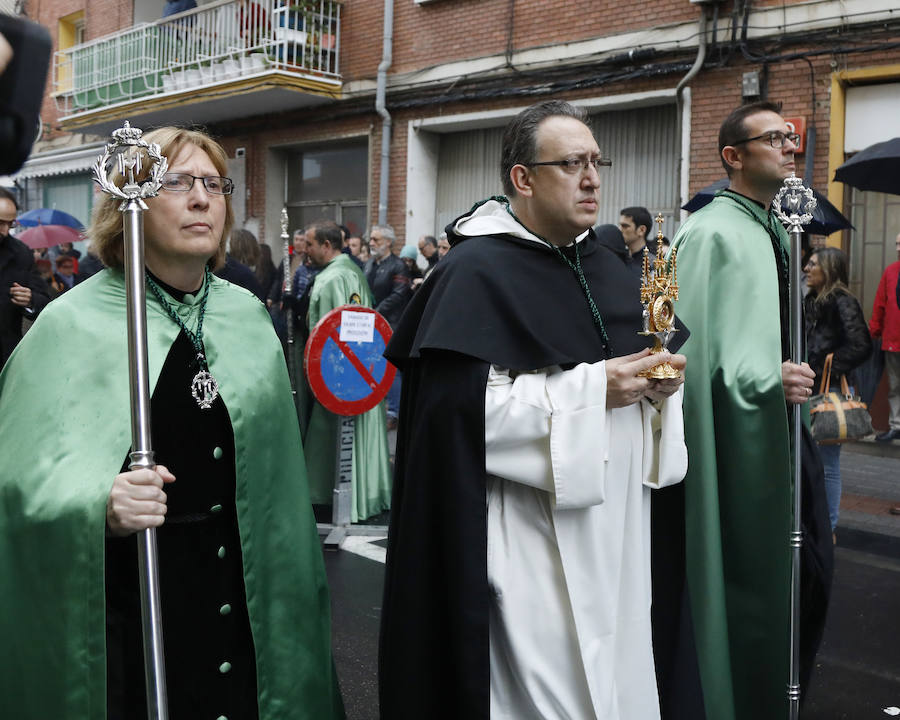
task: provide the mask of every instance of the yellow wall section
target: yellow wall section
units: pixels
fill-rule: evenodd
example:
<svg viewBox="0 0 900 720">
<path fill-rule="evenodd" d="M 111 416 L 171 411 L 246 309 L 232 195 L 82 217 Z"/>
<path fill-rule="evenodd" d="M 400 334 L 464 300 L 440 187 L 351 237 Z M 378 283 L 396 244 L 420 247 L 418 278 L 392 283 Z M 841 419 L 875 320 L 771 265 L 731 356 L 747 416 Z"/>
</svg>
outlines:
<svg viewBox="0 0 900 720">
<path fill-rule="evenodd" d="M 846 214 L 843 202 L 844 198 L 844 184 L 832 181 L 835 171 L 845 160 L 844 150 L 845 127 L 846 87 L 859 84 L 875 84 L 900 78 L 900 65 L 894 64 L 832 73 L 831 94 L 830 135 L 828 161 L 828 199 L 836 207 Z M 836 233 L 827 238 L 827 245 L 841 248 L 841 235 Z"/>
<path fill-rule="evenodd" d="M 84 11 L 82 10 L 65 16 L 60 18 L 58 22 L 57 45 L 57 50 L 64 50 L 69 48 L 76 44 L 77 29 L 84 19 Z M 58 66 L 58 91 L 64 91 L 71 88 L 71 69 L 65 65 Z"/>
</svg>

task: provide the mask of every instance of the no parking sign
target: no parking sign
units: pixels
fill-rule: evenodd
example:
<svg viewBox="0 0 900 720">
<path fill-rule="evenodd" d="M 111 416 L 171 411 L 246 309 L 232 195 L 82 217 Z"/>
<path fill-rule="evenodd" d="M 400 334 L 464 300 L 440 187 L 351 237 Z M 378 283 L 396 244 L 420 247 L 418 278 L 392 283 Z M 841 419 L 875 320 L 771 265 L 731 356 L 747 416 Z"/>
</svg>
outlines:
<svg viewBox="0 0 900 720">
<path fill-rule="evenodd" d="M 377 405 L 386 395 L 397 371 L 382 355 L 391 336 L 391 329 L 386 320 L 374 310 L 358 305 L 342 305 L 327 313 L 314 327 L 306 344 L 304 355 L 304 363 L 311 390 L 323 407 L 336 415 L 353 416 L 366 412 Z"/>
</svg>

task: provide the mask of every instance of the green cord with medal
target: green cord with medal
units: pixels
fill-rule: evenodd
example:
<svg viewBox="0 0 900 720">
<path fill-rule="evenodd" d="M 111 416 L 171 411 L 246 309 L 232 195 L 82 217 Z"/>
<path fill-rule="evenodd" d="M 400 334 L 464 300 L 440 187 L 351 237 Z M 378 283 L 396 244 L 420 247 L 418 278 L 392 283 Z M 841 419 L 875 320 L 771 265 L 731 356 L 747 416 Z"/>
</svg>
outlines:
<svg viewBox="0 0 900 720">
<path fill-rule="evenodd" d="M 209 409 L 218 396 L 218 383 L 209 370 L 202 339 L 203 331 L 203 325 L 210 287 L 212 281 L 211 274 L 207 266 L 205 272 L 203 295 L 199 304 L 199 315 L 196 332 L 192 332 L 185 324 L 171 304 L 164 296 L 163 291 L 147 272 L 146 277 L 148 286 L 170 318 L 177 324 L 191 342 L 196 352 L 196 357 L 199 368 L 191 383 L 191 393 L 201 409 Z"/>
</svg>

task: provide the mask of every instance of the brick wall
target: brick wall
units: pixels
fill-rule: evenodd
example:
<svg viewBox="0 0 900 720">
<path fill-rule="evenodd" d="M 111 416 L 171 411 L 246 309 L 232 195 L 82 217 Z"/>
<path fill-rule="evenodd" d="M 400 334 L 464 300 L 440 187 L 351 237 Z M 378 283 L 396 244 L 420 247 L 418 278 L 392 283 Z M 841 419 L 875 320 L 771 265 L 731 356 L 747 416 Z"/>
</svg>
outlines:
<svg viewBox="0 0 900 720">
<path fill-rule="evenodd" d="M 686 0 L 654 0 L 651 6 L 599 0 L 587 4 L 569 0 L 442 0 L 420 6 L 409 0 L 395 0 L 394 57 L 390 73 L 409 72 L 452 60 L 502 53 L 510 39 L 515 50 L 602 36 L 659 24 L 696 21 L 701 10 Z M 265 218 L 265 179 L 269 148 L 280 144 L 325 142 L 338 137 L 370 137 L 370 223 L 377 217 L 380 164 L 381 120 L 374 111 L 372 96 L 301 111 L 227 123 L 212 129 L 222 137 L 231 154 L 236 147 L 247 148 L 248 216 Z M 813 109 L 809 65 L 802 60 L 768 62 L 767 96 L 784 102 L 784 114 L 805 116 L 808 124 L 814 119 L 817 131 L 814 184 L 824 190 L 827 180 L 831 72 L 835 69 L 900 63 L 900 50 L 812 58 L 816 103 Z M 727 67 L 708 68 L 692 81 L 692 137 L 690 157 L 690 191 L 694 191 L 724 176 L 716 148 L 718 126 L 729 111 L 741 102 L 741 75 L 748 70 L 762 71 L 762 63 L 748 61 L 735 51 Z M 419 108 L 399 108 L 397 94 L 387 98 L 395 122 L 391 140 L 388 221 L 402 235 L 405 224 L 407 124 L 412 119 L 525 105 L 544 96 L 524 96 L 501 99 L 453 100 L 451 87 L 447 95 Z M 346 0 L 342 12 L 341 63 L 345 81 L 374 77 L 382 54 L 383 0 Z M 56 18 L 84 8 L 88 40 L 131 25 L 132 0 L 44 0 L 32 5 L 56 40 Z M 665 75 L 638 78 L 557 95 L 564 98 L 599 97 L 674 88 L 684 71 Z M 724 39 L 725 20 L 734 6 L 728 1 L 720 6 L 720 40 Z M 55 123 L 55 106 L 51 100 L 45 103 L 45 122 Z M 753 7 L 782 5 L 782 0 L 757 0 Z M 691 50 L 678 58 L 688 64 L 694 59 Z M 591 80 L 591 69 L 582 70 L 582 79 Z M 790 47 L 791 52 L 803 51 L 803 47 Z M 785 0 L 785 4 L 796 4 L 802 0 Z M 800 156 L 798 165 L 801 169 L 806 158 Z M 710 62 L 719 56 L 711 52 Z"/>
<path fill-rule="evenodd" d="M 323 121 L 308 111 L 288 113 L 265 119 L 265 122 L 248 121 L 242 131 L 235 133 L 228 132 L 226 127 L 212 129 L 229 155 L 233 157 L 235 148 L 244 147 L 246 152 L 246 178 L 250 194 L 246 208 L 247 216 L 259 218 L 262 222 L 260 237 L 272 243 L 280 228 L 265 228 L 266 199 L 265 195 L 267 164 L 270 148 L 301 143 L 313 145 L 348 138 L 367 138 L 377 117 L 374 113 L 336 120 Z M 370 176 L 374 185 L 370 206 L 372 218 L 377 218 L 377 182 L 378 174 L 377 155 L 380 148 L 380 134 L 375 134 L 370 143 L 374 156 Z"/>
<path fill-rule="evenodd" d="M 248 213 L 260 217 L 264 216 L 265 200 L 263 194 L 267 147 L 290 142 L 325 142 L 341 136 L 364 136 L 370 132 L 370 224 L 377 220 L 380 168 L 381 120 L 374 111 L 343 120 L 322 122 L 311 112 L 286 114 L 278 119 L 279 129 L 266 129 L 263 123 L 250 123 L 246 134 L 226 138 L 225 143 L 229 148 L 243 146 L 248 148 L 248 180 L 254 189 Z M 692 94 L 690 172 L 690 194 L 725 176 L 718 157 L 717 140 L 719 126 L 727 114 L 741 103 L 741 79 L 745 71 L 762 69 L 757 64 L 737 60 L 734 66 L 705 70 L 690 84 Z M 770 64 L 768 71 L 768 99 L 783 102 L 783 114 L 790 116 L 805 116 L 808 126 L 814 121 L 817 131 L 813 185 L 823 193 L 827 188 L 830 109 L 831 56 L 812 58 L 816 103 L 813 113 L 809 66 L 804 60 Z M 524 106 L 543 97 L 447 103 L 392 112 L 393 126 L 390 154 L 390 189 L 388 203 L 388 221 L 402 238 L 404 232 L 406 207 L 407 123 L 420 118 Z M 681 75 L 672 75 L 659 78 L 644 78 L 611 84 L 592 91 L 574 91 L 553 96 L 563 99 L 579 99 L 674 88 Z M 885 65 L 900 61 L 900 52 L 848 55 L 845 64 L 852 67 Z M 804 174 L 805 155 L 798 155 L 798 174 Z M 273 121 L 269 117 L 264 124 L 271 127 Z"/>
<path fill-rule="evenodd" d="M 54 54 L 58 47 L 58 19 L 70 14 L 84 9 L 87 4 L 86 0 L 44 0 L 39 3 L 29 2 L 27 9 L 30 18 L 44 26 L 49 31 L 52 41 Z M 54 68 L 55 58 L 51 56 L 44 100 L 42 104 L 41 117 L 45 125 L 43 138 L 51 140 L 63 134 L 56 130 L 58 114 L 55 101 L 51 96 L 53 89 Z"/>
<path fill-rule="evenodd" d="M 700 14 L 699 9 L 686 0 L 655 0 L 652 14 L 641 4 L 625 4 L 616 0 L 593 0 L 589 3 L 566 0 L 514 0 L 445 0 L 419 6 L 411 0 L 395 0 L 393 61 L 390 72 L 401 73 L 453 60 L 463 60 L 505 52 L 511 39 L 514 50 L 581 40 L 664 24 L 697 20 Z M 375 76 L 381 57 L 383 0 L 346 0 L 342 14 L 342 72 L 348 80 Z"/>
<path fill-rule="evenodd" d="M 812 184 L 821 192 L 826 192 L 828 181 L 828 158 L 830 131 L 832 56 L 810 57 L 814 76 L 810 79 L 810 65 L 801 59 L 770 64 L 768 70 L 767 99 L 783 103 L 782 114 L 786 116 L 805 116 L 808 128 L 814 121 L 816 129 L 816 143 Z M 724 171 L 718 159 L 717 137 L 719 125 L 731 109 L 741 104 L 741 79 L 744 72 L 761 69 L 759 65 L 744 62 L 731 67 L 704 71 L 692 84 L 691 193 L 724 176 Z M 841 66 L 856 67 L 874 67 L 899 63 L 900 53 L 896 50 L 889 52 L 852 54 L 845 56 Z M 806 155 L 797 155 L 797 175 L 803 175 Z M 816 105 L 812 106 L 813 86 L 815 90 Z"/>
<path fill-rule="evenodd" d="M 128 0 L 52 0 L 42 0 L 38 3 L 30 2 L 27 9 L 31 18 L 47 28 L 52 38 L 54 54 L 58 48 L 58 19 L 80 11 L 84 11 L 85 33 L 85 40 L 92 40 L 133 25 L 133 4 Z M 42 119 L 45 124 L 44 139 L 53 140 L 65 134 L 56 129 L 58 118 L 56 103 L 52 97 L 54 72 L 55 56 L 52 56 L 45 97 L 42 107 Z"/>
<path fill-rule="evenodd" d="M 117 31 L 124 28 L 129 27 L 133 24 L 133 4 L 127 1 L 115 0 L 91 0 L 85 3 L 85 27 L 87 40 L 94 39 Z"/>
</svg>

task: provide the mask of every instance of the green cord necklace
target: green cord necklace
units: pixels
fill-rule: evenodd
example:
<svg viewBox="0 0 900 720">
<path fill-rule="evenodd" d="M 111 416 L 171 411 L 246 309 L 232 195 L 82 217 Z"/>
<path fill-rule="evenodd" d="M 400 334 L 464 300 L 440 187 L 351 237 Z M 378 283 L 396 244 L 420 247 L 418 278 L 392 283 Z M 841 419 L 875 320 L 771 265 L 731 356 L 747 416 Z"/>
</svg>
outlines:
<svg viewBox="0 0 900 720">
<path fill-rule="evenodd" d="M 205 276 L 204 291 L 199 304 L 199 315 L 196 332 L 192 332 L 184 323 L 175 310 L 165 297 L 161 288 L 146 271 L 146 277 L 149 287 L 168 315 L 180 328 L 191 342 L 197 354 L 197 360 L 199 368 L 191 383 L 191 392 L 201 409 L 209 409 L 218 395 L 218 383 L 209 371 L 202 340 L 203 324 L 211 282 L 211 274 L 208 267 L 205 267 Z"/>
<path fill-rule="evenodd" d="M 507 211 L 516 221 L 555 252 L 558 257 L 572 270 L 579 282 L 589 307 L 595 327 L 600 335 L 602 346 L 609 359 L 613 356 L 611 345 L 601 316 L 586 280 L 581 263 L 579 247 L 579 242 L 574 243 L 575 262 L 573 263 L 562 251 L 559 247 L 527 228 L 512 210 L 507 200 L 503 198 Z"/>
</svg>

